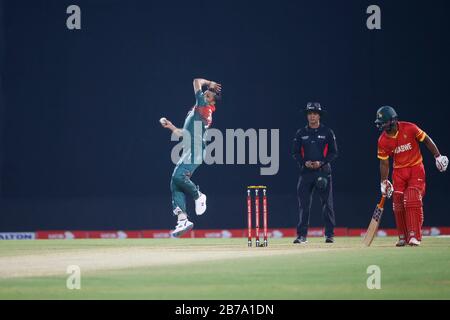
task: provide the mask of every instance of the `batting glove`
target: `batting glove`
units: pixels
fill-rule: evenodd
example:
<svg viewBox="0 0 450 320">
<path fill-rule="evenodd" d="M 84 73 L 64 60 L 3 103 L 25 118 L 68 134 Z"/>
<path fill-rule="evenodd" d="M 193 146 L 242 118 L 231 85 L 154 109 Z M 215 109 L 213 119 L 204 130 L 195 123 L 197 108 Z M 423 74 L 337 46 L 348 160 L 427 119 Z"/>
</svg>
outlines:
<svg viewBox="0 0 450 320">
<path fill-rule="evenodd" d="M 437 169 L 441 172 L 445 172 L 447 170 L 448 164 L 448 158 L 445 156 L 439 155 L 441 156 L 436 157 L 436 165 Z"/>
<path fill-rule="evenodd" d="M 381 193 L 387 197 L 388 199 L 391 198 L 392 194 L 393 194 L 394 190 L 392 183 L 388 180 L 385 180 L 381 182 Z"/>
</svg>

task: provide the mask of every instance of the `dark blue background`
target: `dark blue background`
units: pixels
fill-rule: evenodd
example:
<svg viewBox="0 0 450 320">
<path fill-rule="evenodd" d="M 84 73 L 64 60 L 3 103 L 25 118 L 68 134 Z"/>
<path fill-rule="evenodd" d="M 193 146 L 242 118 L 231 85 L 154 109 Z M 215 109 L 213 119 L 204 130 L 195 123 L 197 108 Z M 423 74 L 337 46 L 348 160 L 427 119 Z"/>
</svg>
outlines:
<svg viewBox="0 0 450 320">
<path fill-rule="evenodd" d="M 289 153 L 294 132 L 306 122 L 298 111 L 307 101 L 318 100 L 329 110 L 329 117 L 323 121 L 335 130 L 341 155 L 334 164 L 335 201 L 338 226 L 366 227 L 379 195 L 378 161 L 376 157 L 377 131 L 373 124 L 376 109 L 383 104 L 394 105 L 402 119 L 415 122 L 431 135 L 445 155 L 449 153 L 448 118 L 450 61 L 448 1 L 376 1 L 382 10 L 382 31 L 369 31 L 366 27 L 368 1 L 176 1 L 98 0 L 82 1 L 4 0 L 0 6 L 0 45 L 1 73 L 0 84 L 1 198 L 0 231 L 19 231 L 41 229 L 120 229 L 171 228 L 175 222 L 171 212 L 169 182 L 173 167 L 170 158 L 171 146 L 169 132 L 160 127 L 158 119 L 164 115 L 181 127 L 188 108 L 194 103 L 192 79 L 199 76 L 223 83 L 224 98 L 214 116 L 215 128 L 280 128 L 280 173 L 270 177 L 259 177 L 259 166 L 202 166 L 193 178 L 208 196 L 210 208 L 204 217 L 194 219 L 198 228 L 243 228 L 245 224 L 245 185 L 261 183 L 269 185 L 270 226 L 293 227 L 297 222 L 296 185 L 299 172 Z M 424 149 L 428 188 L 425 200 L 425 225 L 450 225 L 447 201 L 450 186 L 448 176 L 437 173 L 432 156 Z M 66 7 L 71 4 L 80 5 L 82 13 L 82 31 L 71 31 L 66 28 Z M 393 227 L 393 219 L 389 208 L 382 226 Z M 312 225 L 321 226 L 320 213 L 312 216 Z"/>
</svg>

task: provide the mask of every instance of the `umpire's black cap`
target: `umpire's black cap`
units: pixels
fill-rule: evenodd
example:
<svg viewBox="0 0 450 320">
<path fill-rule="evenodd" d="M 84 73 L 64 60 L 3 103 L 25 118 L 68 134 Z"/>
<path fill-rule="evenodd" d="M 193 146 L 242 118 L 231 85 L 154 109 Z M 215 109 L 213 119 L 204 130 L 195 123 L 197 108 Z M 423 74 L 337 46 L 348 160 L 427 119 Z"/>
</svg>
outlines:
<svg viewBox="0 0 450 320">
<path fill-rule="evenodd" d="M 324 110 L 319 102 L 308 102 L 305 109 L 303 110 L 306 115 L 309 112 L 315 112 L 321 115 L 323 115 L 325 112 L 325 110 Z"/>
</svg>

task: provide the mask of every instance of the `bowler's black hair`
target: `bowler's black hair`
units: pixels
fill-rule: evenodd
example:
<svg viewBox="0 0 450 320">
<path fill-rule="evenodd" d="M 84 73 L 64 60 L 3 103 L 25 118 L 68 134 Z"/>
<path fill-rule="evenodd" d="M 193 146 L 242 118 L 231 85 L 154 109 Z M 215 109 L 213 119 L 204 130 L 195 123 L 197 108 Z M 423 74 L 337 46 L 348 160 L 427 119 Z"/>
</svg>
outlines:
<svg viewBox="0 0 450 320">
<path fill-rule="evenodd" d="M 210 88 L 207 90 L 213 93 L 214 93 L 214 98 L 216 102 L 219 101 L 221 101 L 222 97 L 222 95 L 221 91 L 218 91 Z"/>
</svg>

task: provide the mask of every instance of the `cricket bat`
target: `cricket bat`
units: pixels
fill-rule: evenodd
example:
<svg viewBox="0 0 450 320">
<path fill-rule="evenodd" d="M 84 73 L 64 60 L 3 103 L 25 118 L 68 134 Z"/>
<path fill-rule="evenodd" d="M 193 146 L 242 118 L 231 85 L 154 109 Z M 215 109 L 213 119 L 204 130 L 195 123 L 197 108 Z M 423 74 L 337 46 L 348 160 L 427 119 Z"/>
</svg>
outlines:
<svg viewBox="0 0 450 320">
<path fill-rule="evenodd" d="M 386 196 L 383 195 L 380 201 L 377 205 L 372 216 L 372 218 L 364 238 L 363 243 L 366 247 L 370 246 L 377 233 L 378 229 L 384 209 L 385 199 L 386 201 Z"/>
</svg>

